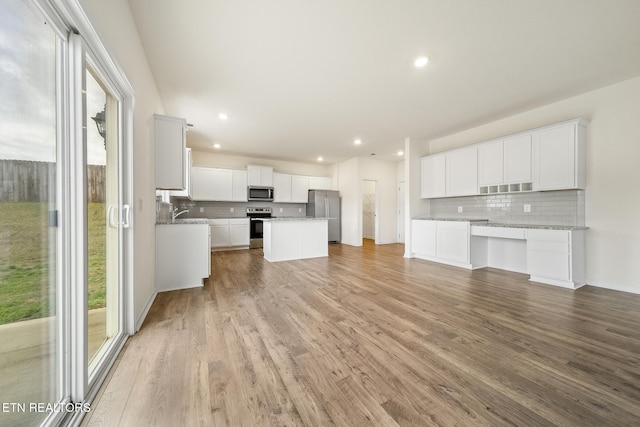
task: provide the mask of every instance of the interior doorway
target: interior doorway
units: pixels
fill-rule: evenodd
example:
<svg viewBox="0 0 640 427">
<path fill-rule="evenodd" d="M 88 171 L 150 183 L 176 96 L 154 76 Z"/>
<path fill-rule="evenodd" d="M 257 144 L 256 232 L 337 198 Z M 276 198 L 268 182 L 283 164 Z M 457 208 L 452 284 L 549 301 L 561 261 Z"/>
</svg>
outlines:
<svg viewBox="0 0 640 427">
<path fill-rule="evenodd" d="M 377 218 L 377 212 L 376 181 L 372 180 L 363 180 L 362 203 L 362 234 L 363 240 L 368 239 L 377 243 L 377 233 L 378 229 Z"/>
</svg>

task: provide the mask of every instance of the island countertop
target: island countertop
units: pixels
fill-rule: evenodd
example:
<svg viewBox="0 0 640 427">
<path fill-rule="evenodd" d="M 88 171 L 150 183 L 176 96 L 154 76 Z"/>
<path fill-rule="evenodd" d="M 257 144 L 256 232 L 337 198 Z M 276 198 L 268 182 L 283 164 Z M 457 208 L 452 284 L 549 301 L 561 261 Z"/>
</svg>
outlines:
<svg viewBox="0 0 640 427">
<path fill-rule="evenodd" d="M 326 217 L 272 217 L 270 218 L 261 218 L 262 221 L 267 222 L 292 221 L 319 221 L 332 219 L 334 218 Z"/>
</svg>

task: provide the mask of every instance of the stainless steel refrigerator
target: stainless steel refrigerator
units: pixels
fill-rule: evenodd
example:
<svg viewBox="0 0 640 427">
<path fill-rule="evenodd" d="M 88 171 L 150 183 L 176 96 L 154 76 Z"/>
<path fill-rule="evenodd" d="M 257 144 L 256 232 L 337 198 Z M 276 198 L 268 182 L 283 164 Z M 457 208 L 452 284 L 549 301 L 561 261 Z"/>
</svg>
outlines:
<svg viewBox="0 0 640 427">
<path fill-rule="evenodd" d="M 341 200 L 338 191 L 328 190 L 310 190 L 308 194 L 307 216 L 314 217 L 325 217 L 329 218 L 328 223 L 328 242 L 340 242 L 341 236 Z"/>
</svg>

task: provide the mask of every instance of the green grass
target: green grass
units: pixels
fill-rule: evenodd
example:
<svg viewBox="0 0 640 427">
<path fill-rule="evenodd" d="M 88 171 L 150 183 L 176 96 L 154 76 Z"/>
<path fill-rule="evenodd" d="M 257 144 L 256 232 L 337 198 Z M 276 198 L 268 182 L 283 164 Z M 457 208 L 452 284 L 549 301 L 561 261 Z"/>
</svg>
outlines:
<svg viewBox="0 0 640 427">
<path fill-rule="evenodd" d="M 54 282 L 49 276 L 55 276 L 55 259 L 50 259 L 52 253 L 50 247 L 55 248 L 55 230 L 48 228 L 48 203 L 21 203 L 1 202 L 0 207 L 0 324 L 48 316 L 54 313 L 55 290 L 49 284 Z M 104 203 L 90 203 L 88 207 L 89 258 L 88 265 L 89 286 L 88 291 L 88 301 L 89 309 L 105 307 L 106 276 L 105 267 L 106 229 L 104 207 Z"/>
</svg>

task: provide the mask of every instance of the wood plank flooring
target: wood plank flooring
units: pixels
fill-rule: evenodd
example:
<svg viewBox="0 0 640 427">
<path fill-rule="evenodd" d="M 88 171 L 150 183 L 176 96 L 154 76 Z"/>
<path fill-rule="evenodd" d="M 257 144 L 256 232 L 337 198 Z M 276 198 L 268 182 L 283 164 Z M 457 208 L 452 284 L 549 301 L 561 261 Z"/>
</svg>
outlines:
<svg viewBox="0 0 640 427">
<path fill-rule="evenodd" d="M 615 426 L 640 425 L 640 296 L 590 287 L 574 291 L 528 282 L 526 275 L 491 269 L 471 271 L 403 257 L 403 245 L 374 245 L 367 241 L 363 248 L 331 244 L 329 258 L 273 263 L 264 262 L 261 250 L 218 252 L 212 254 L 212 276 L 203 288 L 159 294 L 140 332 L 130 339 L 84 424 L 91 426 L 331 426 L 453 426 L 552 426 Z"/>
</svg>

